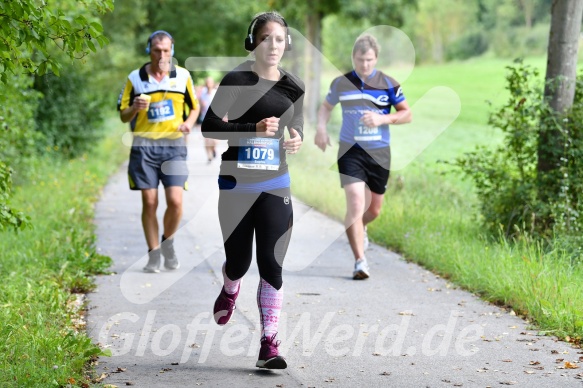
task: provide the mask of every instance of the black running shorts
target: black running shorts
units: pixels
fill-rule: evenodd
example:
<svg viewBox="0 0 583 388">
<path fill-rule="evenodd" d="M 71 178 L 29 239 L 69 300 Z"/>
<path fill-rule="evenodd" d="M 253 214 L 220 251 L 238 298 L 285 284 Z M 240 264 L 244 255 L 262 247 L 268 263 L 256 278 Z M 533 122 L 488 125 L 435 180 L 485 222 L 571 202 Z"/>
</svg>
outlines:
<svg viewBox="0 0 583 388">
<path fill-rule="evenodd" d="M 341 188 L 348 184 L 363 181 L 369 187 L 372 192 L 379 194 L 385 194 L 390 172 L 390 164 L 391 156 L 390 147 L 368 150 L 341 141 L 338 153 L 338 167 L 340 175 Z"/>
</svg>

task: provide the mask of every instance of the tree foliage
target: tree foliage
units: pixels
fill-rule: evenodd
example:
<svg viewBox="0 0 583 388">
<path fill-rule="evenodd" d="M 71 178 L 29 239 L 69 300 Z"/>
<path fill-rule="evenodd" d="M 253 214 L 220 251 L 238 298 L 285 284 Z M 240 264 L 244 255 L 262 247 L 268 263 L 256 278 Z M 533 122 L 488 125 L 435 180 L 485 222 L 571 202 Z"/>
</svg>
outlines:
<svg viewBox="0 0 583 388">
<path fill-rule="evenodd" d="M 41 75 L 51 73 L 58 75 L 67 60 L 82 59 L 90 52 L 97 51 L 97 47 L 102 47 L 109 41 L 103 34 L 103 29 L 97 15 L 113 9 L 113 0 L 57 0 L 51 1 L 19 0 L 17 1 L 0 1 L 0 91 L 0 123 L 5 131 L 0 141 L 0 229 L 17 229 L 29 224 L 24 214 L 10 206 L 13 169 L 10 164 L 23 168 L 24 161 L 34 153 L 36 141 L 39 139 L 33 120 L 40 96 L 32 88 L 32 75 Z M 61 106 L 60 109 L 67 110 L 69 106 Z M 46 99 L 45 104 L 52 102 Z"/>
<path fill-rule="evenodd" d="M 92 74 L 80 66 L 67 64 L 63 67 L 64 73 L 61 78 L 53 74 L 47 74 L 35 77 L 34 89 L 43 94 L 43 99 L 38 106 L 35 115 L 35 127 L 39 138 L 35 147 L 41 152 L 47 149 L 58 151 L 61 156 L 72 158 L 79 156 L 91 150 L 103 135 L 103 115 L 106 104 L 104 94 L 94 92 L 91 80 Z"/>
<path fill-rule="evenodd" d="M 210 0 L 202 0 L 197 2 L 196 6 L 185 7 L 183 0 L 152 0 L 147 3 L 148 22 L 138 44 L 138 53 L 143 53 L 148 36 L 154 31 L 161 29 L 170 32 L 175 40 L 175 56 L 182 64 L 188 57 L 197 56 L 205 57 L 220 56 L 247 56 L 243 44 L 248 26 L 255 13 L 272 10 L 268 7 L 262 8 L 260 4 L 228 0 L 218 2 Z"/>
<path fill-rule="evenodd" d="M 113 9 L 113 0 L 84 0 L 76 2 L 63 0 L 52 3 L 45 1 L 21 0 L 19 1 L 1 1 L 0 7 L 0 80 L 5 84 L 8 80 L 8 72 L 16 74 L 23 70 L 30 73 L 42 75 L 49 71 L 58 74 L 62 66 L 51 50 L 54 46 L 73 59 L 85 57 L 90 51 L 96 51 L 96 45 L 102 47 L 107 43 L 107 39 L 103 34 L 102 26 L 96 18 L 87 16 L 82 12 L 90 8 L 100 13 Z M 81 8 L 78 3 L 82 4 Z"/>
<path fill-rule="evenodd" d="M 367 19 L 373 25 L 386 25 L 398 27 L 402 26 L 405 21 L 406 11 L 417 8 L 417 0 L 413 1 L 407 0 L 373 1 L 361 0 L 339 0 L 340 6 L 339 10 L 345 18 L 357 21 Z"/>
<path fill-rule="evenodd" d="M 440 62 L 451 59 L 463 59 L 481 54 L 487 50 L 493 51 L 497 56 L 513 58 L 530 53 L 541 55 L 545 53 L 548 34 L 549 14 L 551 0 L 477 0 L 473 1 L 455 0 L 417 0 L 417 11 L 405 15 L 405 31 L 413 38 L 420 61 L 431 61 Z"/>
</svg>

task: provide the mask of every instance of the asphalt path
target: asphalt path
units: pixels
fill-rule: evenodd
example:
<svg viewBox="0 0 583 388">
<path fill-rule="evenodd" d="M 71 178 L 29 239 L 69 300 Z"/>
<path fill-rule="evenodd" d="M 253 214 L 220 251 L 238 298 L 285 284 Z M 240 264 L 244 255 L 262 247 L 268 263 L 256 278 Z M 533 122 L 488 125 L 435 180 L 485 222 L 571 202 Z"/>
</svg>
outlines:
<svg viewBox="0 0 583 388">
<path fill-rule="evenodd" d="M 222 327 L 215 324 L 212 315 L 213 304 L 222 287 L 221 265 L 225 259 L 217 213 L 219 159 L 207 164 L 200 134 L 195 132 L 189 138 L 189 191 L 185 192 L 183 221 L 174 241 L 181 266 L 178 270 L 152 274 L 141 271 L 147 260 L 145 243 L 140 220 L 141 207 L 140 192 L 129 191 L 125 165 L 110 179 L 97 205 L 95 218 L 98 251 L 113 258 L 112 275 L 97 277 L 97 291 L 88 295 L 87 329 L 92 339 L 113 354 L 109 357 L 100 357 L 95 367 L 105 385 L 145 387 L 494 387 L 512 385 L 519 387 L 583 387 L 583 352 L 549 336 L 538 335 L 537 330 L 511 312 L 489 304 L 432 273 L 373 243 L 367 252 L 372 277 L 364 281 L 352 281 L 353 258 L 341 224 L 294 198 L 294 232 L 284 267 L 284 303 L 279 330 L 280 350 L 288 362 L 288 368 L 279 372 L 255 368 L 259 347 L 259 318 L 256 301 L 256 294 L 259 278 L 255 262 L 244 278 L 236 309 L 230 322 Z M 162 195 L 159 217 L 163 215 L 164 199 Z"/>
</svg>

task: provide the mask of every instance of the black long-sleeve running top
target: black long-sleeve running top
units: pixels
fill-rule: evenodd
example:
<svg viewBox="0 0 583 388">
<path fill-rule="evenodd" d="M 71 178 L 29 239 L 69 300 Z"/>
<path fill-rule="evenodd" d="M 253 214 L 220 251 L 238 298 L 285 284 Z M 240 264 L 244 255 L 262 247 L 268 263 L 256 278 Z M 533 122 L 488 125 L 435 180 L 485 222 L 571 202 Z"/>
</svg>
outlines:
<svg viewBox="0 0 583 388">
<path fill-rule="evenodd" d="M 222 178 L 242 183 L 251 183 L 265 181 L 287 173 L 286 155 L 283 145 L 285 129 L 294 128 L 303 139 L 303 112 L 304 84 L 299 78 L 280 68 L 281 78 L 277 81 L 272 81 L 261 78 L 251 70 L 252 61 L 247 61 L 228 73 L 222 80 L 201 126 L 203 137 L 228 140 L 228 149 L 223 153 L 220 174 Z M 278 133 L 272 137 L 257 137 L 256 124 L 261 120 L 270 117 L 280 117 Z M 222 121 L 226 116 L 229 121 Z"/>
</svg>

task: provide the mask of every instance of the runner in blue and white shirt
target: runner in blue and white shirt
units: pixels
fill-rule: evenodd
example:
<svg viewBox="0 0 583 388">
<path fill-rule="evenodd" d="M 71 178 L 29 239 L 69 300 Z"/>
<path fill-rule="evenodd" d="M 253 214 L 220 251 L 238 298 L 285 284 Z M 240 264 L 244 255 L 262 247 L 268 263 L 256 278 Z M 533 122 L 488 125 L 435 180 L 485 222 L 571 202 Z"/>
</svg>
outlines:
<svg viewBox="0 0 583 388">
<path fill-rule="evenodd" d="M 343 117 L 338 154 L 338 167 L 340 174 L 341 186 L 345 191 L 347 206 L 345 220 L 346 232 L 355 260 L 354 279 L 367 279 L 370 274 L 364 252 L 368 243 L 366 232 L 366 225 L 375 219 L 380 213 L 389 176 L 391 154 L 389 125 L 404 124 L 411 121 L 412 113 L 398 82 L 375 68 L 380 48 L 375 38 L 370 35 L 362 35 L 355 42 L 352 55 L 354 70 L 333 80 L 328 95 L 318 111 L 318 123 L 315 144 L 323 151 L 331 144 L 326 125 L 336 104 L 341 103 Z M 394 106 L 396 112 L 390 113 Z"/>
</svg>

